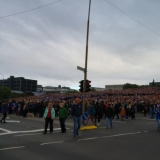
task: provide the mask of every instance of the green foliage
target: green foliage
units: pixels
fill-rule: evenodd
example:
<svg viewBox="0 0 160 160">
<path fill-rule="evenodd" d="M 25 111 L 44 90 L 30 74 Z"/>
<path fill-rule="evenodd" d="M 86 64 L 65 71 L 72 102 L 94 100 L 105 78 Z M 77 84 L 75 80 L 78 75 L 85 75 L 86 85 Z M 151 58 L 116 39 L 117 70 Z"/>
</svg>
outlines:
<svg viewBox="0 0 160 160">
<path fill-rule="evenodd" d="M 76 90 L 71 91 L 65 92 L 68 93 L 78 93 L 78 91 Z"/>
<path fill-rule="evenodd" d="M 95 88 L 91 88 L 91 92 L 93 92 L 97 90 Z"/>
<path fill-rule="evenodd" d="M 150 86 L 148 85 L 142 85 L 138 87 L 142 88 L 145 87 L 145 88 Z"/>
<path fill-rule="evenodd" d="M 0 97 L 3 99 L 7 99 L 11 97 L 12 93 L 10 88 L 6 87 L 0 87 Z"/>
<path fill-rule="evenodd" d="M 134 84 L 127 83 L 123 85 L 123 89 L 135 88 L 139 88 L 139 86 L 135 84 Z"/>
<path fill-rule="evenodd" d="M 32 93 L 12 93 L 11 98 L 16 98 L 23 97 L 34 96 L 34 94 Z"/>
<path fill-rule="evenodd" d="M 6 87 L 2 87 L 4 88 L 0 87 L 0 99 L 6 99 L 13 98 L 26 97 L 35 95 L 32 93 L 12 93 L 10 88 Z"/>
</svg>

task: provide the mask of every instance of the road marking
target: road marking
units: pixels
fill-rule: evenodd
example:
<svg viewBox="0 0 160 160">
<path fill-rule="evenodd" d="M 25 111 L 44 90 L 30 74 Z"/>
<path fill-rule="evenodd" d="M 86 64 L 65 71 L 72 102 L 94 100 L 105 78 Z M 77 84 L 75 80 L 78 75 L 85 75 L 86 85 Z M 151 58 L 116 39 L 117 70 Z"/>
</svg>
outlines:
<svg viewBox="0 0 160 160">
<path fill-rule="evenodd" d="M 5 122 L 10 123 L 20 123 L 20 121 L 9 120 L 8 122 L 8 120 Z"/>
<path fill-rule="evenodd" d="M 39 135 L 43 133 L 36 133 L 34 134 L 26 134 L 16 135 L 12 137 L 19 137 L 24 136 L 35 135 Z"/>
<path fill-rule="evenodd" d="M 105 138 L 116 137 L 129 135 L 139 134 L 141 132 L 133 132 L 135 133 L 130 133 L 120 134 L 108 136 L 107 136 L 102 137 Z"/>
<path fill-rule="evenodd" d="M 146 133 L 149 131 L 144 131 Z"/>
<path fill-rule="evenodd" d="M 58 141 L 60 142 L 55 142 L 43 143 L 39 145 L 45 145 L 54 144 L 63 143 L 63 141 Z"/>
<path fill-rule="evenodd" d="M 35 130 L 23 131 L 13 131 L 13 132 L 8 130 L 8 132 L 6 133 L 0 133 L 0 135 L 6 135 L 10 134 L 23 133 L 32 133 L 37 132 L 44 131 L 44 129 L 39 129 Z M 61 130 L 61 128 L 54 128 L 54 131 L 59 130 Z M 69 129 L 69 128 L 68 127 L 68 129 Z"/>
<path fill-rule="evenodd" d="M 6 129 L 0 128 L 0 130 L 4 131 L 8 133 L 11 133 L 12 131 Z"/>
<path fill-rule="evenodd" d="M 105 138 L 109 138 L 116 137 L 129 135 L 140 134 L 142 132 L 134 132 L 132 133 L 128 133 L 122 134 L 112 135 L 100 137 L 95 137 L 83 139 L 79 139 L 78 141 L 83 141 L 95 139 Z"/>
<path fill-rule="evenodd" d="M 77 141 L 85 141 L 95 139 L 99 138 L 97 137 L 92 137 L 92 138 L 80 139 Z"/>
<path fill-rule="evenodd" d="M 24 136 L 37 135 L 42 135 L 42 133 L 34 133 L 32 134 L 25 134 L 15 135 L 12 137 L 20 137 Z M 51 134 L 60 133 L 58 130 L 57 132 L 54 132 Z"/>
<path fill-rule="evenodd" d="M 20 147 L 16 147 L 4 148 L 0 149 L 0 152 L 2 150 L 6 150 L 17 149 L 24 148 L 26 146 L 18 146 Z"/>
</svg>

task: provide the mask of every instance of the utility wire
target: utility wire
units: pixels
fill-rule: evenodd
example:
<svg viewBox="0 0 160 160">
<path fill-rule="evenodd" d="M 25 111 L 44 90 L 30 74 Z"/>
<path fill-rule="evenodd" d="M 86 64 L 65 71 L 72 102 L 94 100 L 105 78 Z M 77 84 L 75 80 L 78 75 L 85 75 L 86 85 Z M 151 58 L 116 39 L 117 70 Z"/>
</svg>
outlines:
<svg viewBox="0 0 160 160">
<path fill-rule="evenodd" d="M 44 7 L 46 7 L 50 5 L 52 5 L 61 1 L 62 0 L 59 0 L 54 2 L 41 6 L 31 9 L 24 11 L 16 13 L 10 14 L 11 15 L 1 16 L 0 19 L 9 17 L 14 16 L 20 14 L 21 14 L 35 10 L 40 9 Z"/>
<path fill-rule="evenodd" d="M 132 19 L 133 20 L 135 21 L 144 27 L 156 34 L 160 36 L 160 34 L 151 29 L 143 24 L 132 17 L 117 7 L 111 3 L 106 0 L 105 0 L 106 2 L 121 12 Z"/>
</svg>

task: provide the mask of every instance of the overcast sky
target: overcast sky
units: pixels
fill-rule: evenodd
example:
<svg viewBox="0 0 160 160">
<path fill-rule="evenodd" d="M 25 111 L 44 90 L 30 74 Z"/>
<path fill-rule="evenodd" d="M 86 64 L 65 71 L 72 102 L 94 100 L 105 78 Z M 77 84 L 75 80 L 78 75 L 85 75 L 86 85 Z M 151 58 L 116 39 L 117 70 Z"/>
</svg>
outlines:
<svg viewBox="0 0 160 160">
<path fill-rule="evenodd" d="M 73 88 L 78 88 L 79 81 L 83 79 L 84 75 L 82 71 L 77 70 L 77 66 L 84 67 L 85 61 L 86 36 L 89 0 L 61 0 L 61 1 L 39 9 L 3 18 L 0 18 L 0 71 L 6 79 L 11 75 L 18 77 L 24 77 L 28 79 L 33 79 L 38 80 L 38 84 L 45 86 L 67 86 Z M 92 0 L 91 6 L 90 19 L 89 44 L 88 53 L 88 79 L 92 81 L 92 86 L 97 87 L 105 87 L 105 85 L 114 84 L 134 83 L 140 85 L 147 84 L 155 78 L 155 82 L 160 81 L 159 68 L 160 70 L 160 0 L 108 0 L 108 3 L 104 0 Z M 21 12 L 42 6 L 57 1 L 51 0 L 0 0 L 0 17 L 6 16 L 12 14 Z"/>
</svg>

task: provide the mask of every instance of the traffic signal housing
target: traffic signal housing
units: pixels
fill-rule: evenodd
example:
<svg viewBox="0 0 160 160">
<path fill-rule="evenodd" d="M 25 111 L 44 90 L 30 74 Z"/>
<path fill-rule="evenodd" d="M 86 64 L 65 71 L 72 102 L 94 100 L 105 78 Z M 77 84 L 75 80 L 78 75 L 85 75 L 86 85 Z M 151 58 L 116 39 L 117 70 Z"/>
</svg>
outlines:
<svg viewBox="0 0 160 160">
<path fill-rule="evenodd" d="M 84 80 L 82 80 L 78 83 L 80 83 L 79 87 L 80 87 L 79 91 L 82 92 L 83 92 L 83 88 Z"/>
<path fill-rule="evenodd" d="M 86 80 L 86 92 L 89 92 L 91 89 L 91 81 L 90 80 Z"/>
</svg>

